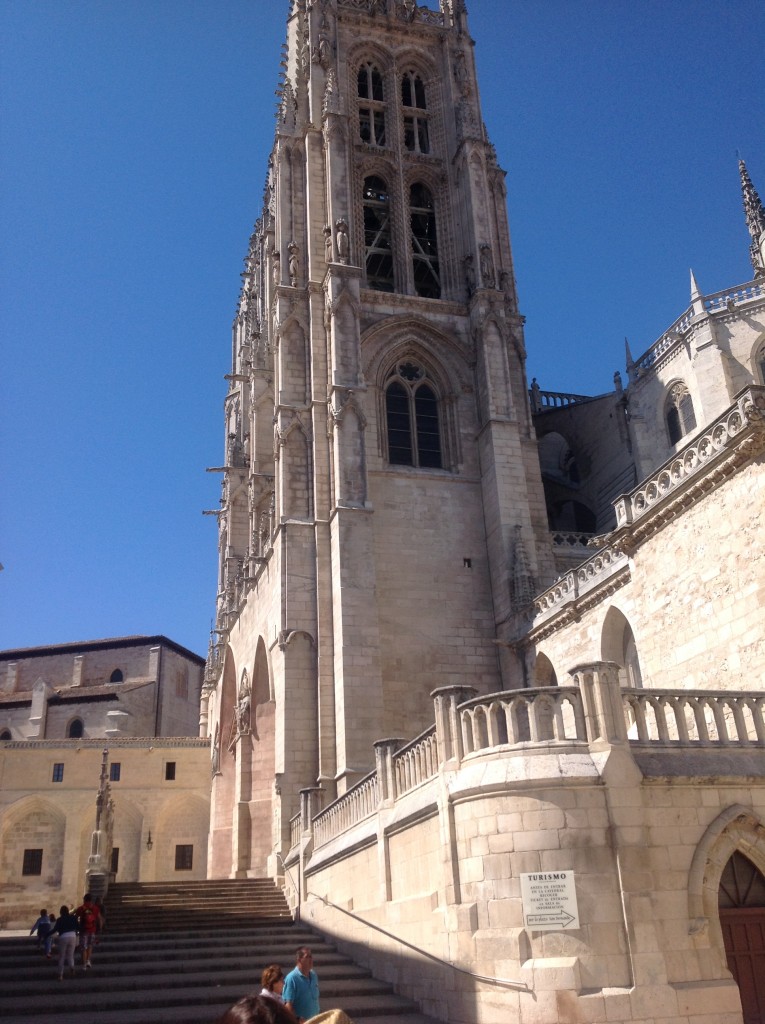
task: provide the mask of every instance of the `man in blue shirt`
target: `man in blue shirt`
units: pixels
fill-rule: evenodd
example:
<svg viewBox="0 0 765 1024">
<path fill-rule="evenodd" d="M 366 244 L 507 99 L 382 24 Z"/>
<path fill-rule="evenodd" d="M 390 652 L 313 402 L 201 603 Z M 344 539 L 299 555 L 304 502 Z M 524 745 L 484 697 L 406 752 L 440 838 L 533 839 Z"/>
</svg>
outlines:
<svg viewBox="0 0 765 1024">
<path fill-rule="evenodd" d="M 313 959 L 311 949 L 307 947 L 300 947 L 296 952 L 296 966 L 286 977 L 283 990 L 282 997 L 286 1005 L 295 1015 L 299 1024 L 320 1013 L 319 998 L 319 987 L 317 975 L 312 969 Z"/>
</svg>

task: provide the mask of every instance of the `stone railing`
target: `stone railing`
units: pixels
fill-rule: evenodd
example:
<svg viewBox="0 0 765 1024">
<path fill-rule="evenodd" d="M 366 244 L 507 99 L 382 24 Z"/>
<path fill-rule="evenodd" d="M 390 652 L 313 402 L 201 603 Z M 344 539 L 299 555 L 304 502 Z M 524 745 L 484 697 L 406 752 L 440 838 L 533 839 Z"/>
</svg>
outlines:
<svg viewBox="0 0 765 1024">
<path fill-rule="evenodd" d="M 765 417 L 765 386 L 750 386 L 739 393 L 734 404 L 654 473 L 628 494 L 619 497 L 614 504 L 618 529 L 636 522 L 666 497 L 683 486 L 691 478 L 702 473 L 711 459 L 730 446 L 731 442 L 752 423 Z"/>
<path fill-rule="evenodd" d="M 410 743 L 397 751 L 392 757 L 393 775 L 395 782 L 395 797 L 400 796 L 432 777 L 438 771 L 438 746 L 435 725 Z"/>
<path fill-rule="evenodd" d="M 555 612 L 564 605 L 576 600 L 598 586 L 615 572 L 626 566 L 628 561 L 627 556 L 617 546 L 607 545 L 577 567 L 563 576 L 534 599 L 535 615 L 547 615 Z"/>
<path fill-rule="evenodd" d="M 581 696 L 578 687 L 547 687 L 505 692 L 475 699 L 460 706 L 459 713 L 463 754 L 466 755 L 495 747 L 528 743 L 568 743 L 588 740 Z"/>
<path fill-rule="evenodd" d="M 442 26 L 446 23 L 443 13 L 424 6 L 404 4 L 401 0 L 383 0 L 376 5 L 371 4 L 369 0 L 338 0 L 339 7 L 355 10 L 361 13 L 392 13 L 399 19 L 409 22 L 421 21 L 427 24 Z"/>
<path fill-rule="evenodd" d="M 547 409 L 562 408 L 590 400 L 590 396 L 541 390 L 536 385 L 529 389 L 529 396 L 531 404 L 532 412 L 536 413 Z"/>
<path fill-rule="evenodd" d="M 447 686 L 433 691 L 435 725 L 404 746 L 396 737 L 375 742 L 376 769 L 318 814 L 312 814 L 320 790 L 301 790 L 301 814 L 290 820 L 291 844 L 294 849 L 305 835 L 312 837 L 315 851 L 438 776 L 439 772 L 459 770 L 460 766 L 483 758 L 516 753 L 555 751 L 564 758 L 568 752 L 581 756 L 582 749 L 599 750 L 614 744 L 643 750 L 664 751 L 686 746 L 709 749 L 734 748 L 745 750 L 765 746 L 765 693 L 619 689 L 619 667 L 606 661 L 578 667 L 571 671 L 572 685 L 503 691 L 478 697 L 472 687 Z"/>
<path fill-rule="evenodd" d="M 630 741 L 640 744 L 691 746 L 740 746 L 765 745 L 765 695 L 745 692 L 690 692 L 671 690 L 623 691 L 622 699 L 628 721 L 632 723 L 630 730 Z"/>
<path fill-rule="evenodd" d="M 630 381 L 635 381 L 644 372 L 656 364 L 659 359 L 681 342 L 695 314 L 691 305 L 670 326 L 655 343 L 650 346 L 629 368 Z M 751 299 L 765 296 L 765 285 L 758 282 L 751 282 L 703 297 L 704 309 L 710 313 L 731 309 L 736 305 Z"/>
<path fill-rule="evenodd" d="M 302 832 L 302 825 L 300 812 L 290 819 L 290 847 L 295 848 L 299 843 Z"/>
<path fill-rule="evenodd" d="M 590 533 L 571 531 L 557 531 L 551 531 L 552 542 L 555 547 L 574 548 L 587 547 L 590 541 L 596 534 Z"/>
<path fill-rule="evenodd" d="M 313 819 L 313 829 L 314 845 L 318 847 L 328 842 L 336 836 L 375 812 L 379 803 L 378 772 L 373 771 L 358 782 L 342 796 L 334 801 Z"/>
</svg>

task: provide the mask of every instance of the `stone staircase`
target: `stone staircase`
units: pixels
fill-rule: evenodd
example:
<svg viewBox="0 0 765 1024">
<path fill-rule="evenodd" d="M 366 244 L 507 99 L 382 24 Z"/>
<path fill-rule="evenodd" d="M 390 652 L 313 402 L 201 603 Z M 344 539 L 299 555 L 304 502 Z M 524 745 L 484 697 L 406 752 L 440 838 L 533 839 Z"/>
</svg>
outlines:
<svg viewBox="0 0 765 1024">
<path fill-rule="evenodd" d="M 268 963 L 280 963 L 286 972 L 293 966 L 295 949 L 302 944 L 311 945 L 320 982 L 322 1008 L 342 1007 L 357 1024 L 435 1024 L 413 1002 L 395 994 L 387 983 L 379 982 L 307 927 L 293 922 L 281 892 L 268 880 L 239 880 L 160 884 L 112 885 L 107 900 L 107 930 L 93 954 L 93 968 L 85 972 L 78 966 L 74 976 L 58 981 L 57 960 L 46 960 L 30 938 L 0 938 L 0 1018 L 19 1024 L 164 1024 L 211 1024 L 244 993 L 258 991 L 261 971 Z"/>
</svg>

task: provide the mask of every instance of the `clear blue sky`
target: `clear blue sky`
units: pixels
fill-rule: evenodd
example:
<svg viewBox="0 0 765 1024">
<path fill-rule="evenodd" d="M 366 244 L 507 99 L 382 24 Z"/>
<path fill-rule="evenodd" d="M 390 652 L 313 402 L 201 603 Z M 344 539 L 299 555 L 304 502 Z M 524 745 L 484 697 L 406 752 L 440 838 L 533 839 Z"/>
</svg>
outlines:
<svg viewBox="0 0 765 1024">
<path fill-rule="evenodd" d="M 219 478 L 203 470 L 222 461 L 224 374 L 229 370 L 230 330 L 249 233 L 257 217 L 273 130 L 274 96 L 288 0 L 0 0 L 2 147 L 2 433 L 0 551 L 0 648 L 139 633 L 163 633 L 203 654 L 215 600 L 217 527 L 200 510 L 217 506 Z M 760 0 L 476 0 L 468 2 L 487 126 L 508 177 L 509 206 L 521 307 L 526 316 L 530 371 L 544 388 L 595 394 L 609 390 L 627 335 L 637 356 L 687 305 L 689 266 L 708 293 L 751 278 L 736 161 L 740 149 L 761 195 L 765 196 L 764 5 Z"/>
</svg>

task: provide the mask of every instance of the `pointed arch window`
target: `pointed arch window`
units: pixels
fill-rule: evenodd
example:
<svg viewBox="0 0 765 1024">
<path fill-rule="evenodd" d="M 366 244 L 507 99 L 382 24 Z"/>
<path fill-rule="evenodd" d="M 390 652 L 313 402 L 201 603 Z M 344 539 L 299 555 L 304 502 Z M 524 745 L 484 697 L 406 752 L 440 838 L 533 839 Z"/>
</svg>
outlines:
<svg viewBox="0 0 765 1024">
<path fill-rule="evenodd" d="M 410 216 L 414 287 L 417 295 L 433 298 L 440 298 L 441 293 L 435 211 L 432 193 L 423 183 L 414 183 L 410 190 Z"/>
<path fill-rule="evenodd" d="M 401 92 L 404 111 L 404 145 L 407 150 L 426 154 L 430 152 L 430 145 L 425 87 L 421 78 L 415 71 L 408 71 L 403 75 Z"/>
<path fill-rule="evenodd" d="M 74 718 L 69 724 L 67 731 L 67 738 L 82 738 L 84 734 L 84 722 L 79 718 Z"/>
<path fill-rule="evenodd" d="M 359 102 L 359 128 L 361 140 L 371 145 L 382 147 L 386 146 L 386 112 L 383 77 L 378 68 L 371 62 L 366 62 L 359 67 L 357 79 L 357 91 Z"/>
<path fill-rule="evenodd" d="M 442 455 L 438 396 L 432 381 L 428 379 L 426 371 L 415 362 L 406 362 L 398 365 L 388 379 L 385 390 L 385 404 L 388 448 L 388 461 L 393 465 L 405 465 L 423 468 L 442 468 Z"/>
<path fill-rule="evenodd" d="M 696 428 L 696 422 L 695 413 L 691 396 L 685 384 L 680 382 L 673 385 L 668 398 L 665 413 L 668 436 L 671 445 L 676 445 L 682 438 Z"/>
<path fill-rule="evenodd" d="M 394 272 L 391 239 L 391 221 L 390 196 L 386 183 L 378 176 L 371 176 L 365 179 L 363 189 L 363 209 L 367 286 L 378 291 L 394 292 Z"/>
</svg>

